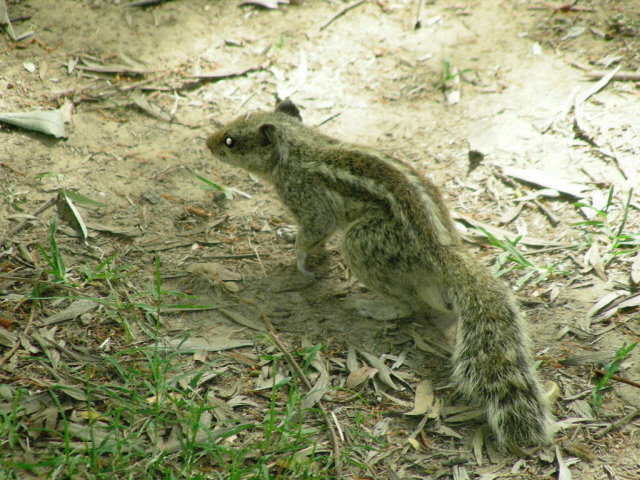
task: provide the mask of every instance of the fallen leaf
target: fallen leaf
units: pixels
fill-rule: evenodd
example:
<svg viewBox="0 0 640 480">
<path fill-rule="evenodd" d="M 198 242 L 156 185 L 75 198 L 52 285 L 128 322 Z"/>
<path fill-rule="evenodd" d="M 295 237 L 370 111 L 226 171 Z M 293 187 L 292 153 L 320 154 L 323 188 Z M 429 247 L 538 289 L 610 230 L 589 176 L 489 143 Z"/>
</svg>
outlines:
<svg viewBox="0 0 640 480">
<path fill-rule="evenodd" d="M 592 268 L 598 277 L 605 281 L 607 280 L 607 275 L 606 277 L 604 263 L 599 251 L 599 247 L 598 242 L 594 239 L 589 249 L 585 254 L 584 259 L 585 264 L 586 264 Z"/>
<path fill-rule="evenodd" d="M 36 110 L 24 113 L 0 113 L 0 121 L 26 129 L 36 131 L 54 136 L 58 138 L 66 137 L 64 122 L 64 106 L 56 110 L 45 111 L 41 110 Z"/>
<path fill-rule="evenodd" d="M 252 346 L 253 342 L 249 340 L 222 338 L 217 337 L 209 339 L 207 339 L 200 337 L 189 337 L 188 339 L 180 338 L 174 338 L 170 340 L 165 340 L 165 345 L 169 346 L 177 351 L 181 353 L 193 353 L 201 351 L 216 351 L 232 349 L 248 346 Z"/>
<path fill-rule="evenodd" d="M 149 73 L 149 71 L 141 68 L 137 68 L 119 64 L 102 64 L 83 59 L 83 65 L 76 65 L 76 69 L 91 71 L 101 73 L 136 76 L 141 76 Z"/>
<path fill-rule="evenodd" d="M 432 383 L 428 380 L 425 379 L 419 383 L 416 387 L 414 399 L 414 407 L 411 411 L 403 413 L 406 415 L 422 415 L 429 411 L 434 406 L 435 397 Z"/>
<path fill-rule="evenodd" d="M 83 314 L 91 311 L 98 307 L 99 303 L 95 300 L 89 299 L 83 299 L 75 301 L 65 309 L 41 321 L 45 325 L 49 325 L 74 319 Z"/>
<path fill-rule="evenodd" d="M 382 360 L 371 354 L 361 349 L 357 349 L 358 354 L 366 360 L 370 365 L 379 370 L 379 376 L 382 381 L 387 385 L 393 389 L 398 391 L 398 388 L 395 384 L 391 378 L 391 371 Z"/>
<path fill-rule="evenodd" d="M 131 93 L 128 98 L 137 106 L 142 110 L 151 116 L 160 120 L 167 122 L 171 122 L 172 117 L 163 111 L 162 108 L 155 104 L 150 102 L 142 93 L 140 89 L 136 87 Z"/>
<path fill-rule="evenodd" d="M 559 446 L 557 444 L 555 448 L 556 450 L 556 456 L 558 464 L 558 475 L 557 480 L 572 480 L 572 476 L 571 472 L 562 457 Z"/>
<path fill-rule="evenodd" d="M 584 194 L 589 188 L 585 185 L 560 178 L 554 173 L 530 169 L 523 169 L 512 167 L 503 167 L 503 173 L 508 176 L 516 179 L 522 182 L 541 186 L 545 188 L 553 189 L 570 196 L 578 198 L 582 198 Z"/>
<path fill-rule="evenodd" d="M 631 265 L 630 274 L 631 279 L 634 284 L 640 284 L 640 251 L 635 257 Z"/>
<path fill-rule="evenodd" d="M 350 373 L 346 380 L 345 384 L 345 388 L 352 389 L 360 385 L 370 378 L 372 378 L 378 371 L 377 369 L 369 366 L 363 366 Z"/>
</svg>

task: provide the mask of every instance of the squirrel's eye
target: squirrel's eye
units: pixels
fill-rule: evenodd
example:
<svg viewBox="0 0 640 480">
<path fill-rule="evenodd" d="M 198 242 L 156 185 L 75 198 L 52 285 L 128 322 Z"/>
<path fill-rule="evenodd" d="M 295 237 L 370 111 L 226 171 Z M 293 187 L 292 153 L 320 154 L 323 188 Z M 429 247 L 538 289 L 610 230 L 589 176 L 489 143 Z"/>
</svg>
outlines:
<svg viewBox="0 0 640 480">
<path fill-rule="evenodd" d="M 236 142 L 235 141 L 232 137 L 228 136 L 223 139 L 224 143 L 228 148 L 232 148 L 234 147 Z"/>
</svg>

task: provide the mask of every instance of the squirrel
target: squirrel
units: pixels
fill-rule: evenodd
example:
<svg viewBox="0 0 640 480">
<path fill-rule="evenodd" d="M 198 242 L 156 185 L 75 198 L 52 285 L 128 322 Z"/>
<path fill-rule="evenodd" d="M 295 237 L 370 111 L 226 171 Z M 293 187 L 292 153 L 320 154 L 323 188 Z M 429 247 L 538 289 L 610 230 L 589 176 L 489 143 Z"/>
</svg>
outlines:
<svg viewBox="0 0 640 480">
<path fill-rule="evenodd" d="M 476 260 L 464 247 L 437 186 L 404 162 L 377 150 L 337 140 L 303 124 L 299 109 L 287 98 L 271 112 L 255 112 L 242 116 L 211 134 L 206 141 L 207 148 L 223 163 L 242 168 L 270 182 L 283 203 L 294 216 L 298 228 L 295 243 L 298 271 L 313 277 L 307 266 L 308 255 L 318 250 L 336 229 L 342 230 L 340 250 L 348 267 L 364 285 L 406 314 L 416 314 L 433 311 L 457 316 L 458 326 L 452 358 L 454 382 L 457 390 L 467 401 L 486 405 L 486 419 L 500 447 L 518 451 L 520 445 L 543 445 L 551 442 L 553 423 L 549 405 L 533 365 L 525 320 L 509 288 Z"/>
</svg>

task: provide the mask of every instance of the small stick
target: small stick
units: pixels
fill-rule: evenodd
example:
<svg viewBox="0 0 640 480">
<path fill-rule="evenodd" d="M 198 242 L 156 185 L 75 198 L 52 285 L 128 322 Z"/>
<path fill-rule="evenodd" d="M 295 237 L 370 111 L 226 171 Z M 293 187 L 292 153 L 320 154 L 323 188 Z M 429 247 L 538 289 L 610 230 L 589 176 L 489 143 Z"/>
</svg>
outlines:
<svg viewBox="0 0 640 480">
<path fill-rule="evenodd" d="M 417 29 L 421 28 L 421 21 L 422 11 L 424 6 L 425 0 L 416 0 L 418 1 L 418 3 L 415 20 L 414 24 L 414 28 Z"/>
<path fill-rule="evenodd" d="M 25 228 L 32 219 L 27 219 L 15 227 L 4 237 L 0 241 L 0 246 L 1 248 L 10 237 L 16 234 Z M 31 216 L 36 217 L 55 204 L 59 198 L 59 194 L 50 199 L 50 200 L 35 211 Z"/>
<path fill-rule="evenodd" d="M 637 408 L 635 408 L 631 413 L 612 423 L 603 429 L 594 434 L 593 437 L 597 439 L 604 437 L 608 433 L 613 430 L 621 427 L 627 424 L 633 420 L 640 412 Z"/>
<path fill-rule="evenodd" d="M 539 201 L 535 198 L 531 199 L 535 205 L 545 214 L 552 225 L 555 226 L 559 224 L 560 220 L 545 206 Z M 504 181 L 509 184 L 516 189 L 520 188 L 520 184 L 519 184 L 507 176 L 497 170 L 495 173 Z"/>
<path fill-rule="evenodd" d="M 328 27 L 331 23 L 344 14 L 348 11 L 354 8 L 367 1 L 368 0 L 357 0 L 349 4 L 344 7 L 325 22 L 319 29 L 321 31 Z"/>
<path fill-rule="evenodd" d="M 640 388 L 640 383 L 635 382 L 633 381 L 617 375 L 611 375 L 609 378 L 616 381 L 638 388 Z M 603 376 L 608 375 L 601 369 L 596 369 L 595 372 L 596 373 Z"/>
<path fill-rule="evenodd" d="M 616 72 L 612 78 L 613 80 L 624 81 L 640 81 L 640 73 L 634 72 Z M 584 72 L 589 77 L 595 79 L 599 79 L 609 74 L 611 72 L 596 70 Z"/>
</svg>

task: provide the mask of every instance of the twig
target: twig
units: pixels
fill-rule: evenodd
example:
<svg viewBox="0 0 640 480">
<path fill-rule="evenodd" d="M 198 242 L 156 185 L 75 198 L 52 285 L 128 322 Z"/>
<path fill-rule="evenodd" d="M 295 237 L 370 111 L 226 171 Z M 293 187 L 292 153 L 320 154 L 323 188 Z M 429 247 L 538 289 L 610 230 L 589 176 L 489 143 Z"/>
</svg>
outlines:
<svg viewBox="0 0 640 480">
<path fill-rule="evenodd" d="M 15 227 L 4 237 L 0 241 L 0 247 L 2 247 L 7 240 L 12 236 L 24 229 L 32 219 L 27 219 Z M 55 204 L 59 197 L 59 193 L 53 197 L 46 203 L 36 210 L 32 215 L 32 217 L 36 217 Z"/>
<path fill-rule="evenodd" d="M 599 147 L 594 138 L 590 135 L 588 133 L 584 126 L 582 115 L 582 105 L 587 99 L 607 86 L 612 79 L 618 72 L 622 66 L 618 66 L 613 70 L 609 72 L 598 81 L 593 87 L 583 94 L 576 97 L 574 105 L 574 130 L 577 137 L 585 141 L 593 146 Z"/>
<path fill-rule="evenodd" d="M 414 26 L 415 30 L 421 28 L 421 21 L 422 11 L 424 6 L 425 0 L 417 0 L 418 4 L 415 19 Z"/>
<path fill-rule="evenodd" d="M 325 22 L 319 29 L 321 31 L 328 27 L 331 23 L 344 14 L 348 11 L 354 8 L 367 1 L 368 0 L 357 0 L 349 4 L 344 7 Z"/>
<path fill-rule="evenodd" d="M 553 226 L 557 226 L 560 221 L 549 209 L 536 199 L 534 198 L 530 200 L 532 200 L 536 205 L 547 217 L 552 225 Z M 496 170 L 496 175 L 500 177 L 504 181 L 513 187 L 517 189 L 522 186 L 501 172 Z"/>
<path fill-rule="evenodd" d="M 618 72 L 613 75 L 612 79 L 622 81 L 640 81 L 640 73 L 634 72 Z M 584 72 L 586 73 L 584 74 L 594 79 L 599 79 L 604 77 L 611 72 L 595 70 Z"/>
<path fill-rule="evenodd" d="M 614 374 L 609 377 L 611 379 L 638 388 L 640 388 L 640 383 L 635 382 L 619 376 Z M 608 374 L 601 369 L 596 369 L 595 372 L 596 373 L 603 376 Z"/>
<path fill-rule="evenodd" d="M 603 429 L 594 434 L 593 437 L 597 439 L 604 437 L 608 433 L 613 430 L 621 427 L 631 422 L 640 412 L 637 408 L 635 408 L 631 413 L 612 423 Z"/>
</svg>

